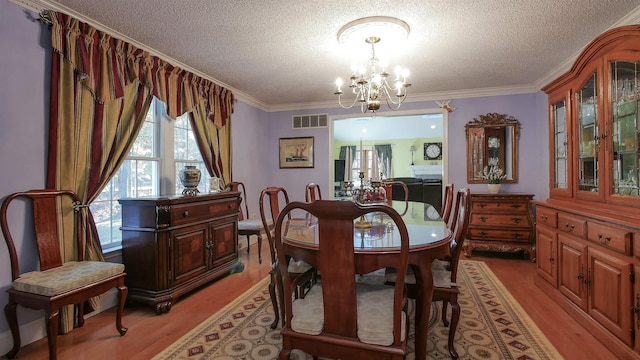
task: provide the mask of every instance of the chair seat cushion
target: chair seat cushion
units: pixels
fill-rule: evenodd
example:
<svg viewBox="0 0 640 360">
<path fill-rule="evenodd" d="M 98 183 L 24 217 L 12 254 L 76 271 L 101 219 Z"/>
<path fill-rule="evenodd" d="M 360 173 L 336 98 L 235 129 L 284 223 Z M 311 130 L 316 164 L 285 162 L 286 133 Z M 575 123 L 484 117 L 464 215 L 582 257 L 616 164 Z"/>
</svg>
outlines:
<svg viewBox="0 0 640 360">
<path fill-rule="evenodd" d="M 451 281 L 451 272 L 448 270 L 449 262 L 436 259 L 432 264 L 432 272 L 434 287 L 445 288 L 450 288 L 457 285 L 458 284 Z M 395 283 L 397 276 L 395 269 L 388 268 L 385 272 L 385 282 L 389 284 Z M 416 284 L 416 278 L 410 266 L 405 277 L 405 284 Z"/>
<path fill-rule="evenodd" d="M 248 231 L 262 231 L 264 228 L 261 220 L 259 219 L 245 219 L 238 222 L 238 230 L 241 231 L 243 230 Z M 273 223 L 267 223 L 270 227 Z"/>
<path fill-rule="evenodd" d="M 365 343 L 387 346 L 393 344 L 393 302 L 394 288 L 381 284 L 373 284 L 357 282 L 356 286 L 357 300 L 358 338 Z M 297 332 L 313 335 L 318 335 L 322 332 L 324 323 L 324 311 L 323 307 L 321 282 L 317 282 L 303 299 L 293 300 L 291 328 Z M 402 312 L 401 335 L 403 341 L 406 336 L 406 312 Z"/>
<path fill-rule="evenodd" d="M 16 290 L 36 294 L 47 296 L 55 296 L 99 281 L 124 272 L 124 264 L 95 261 L 85 261 L 77 262 L 73 261 L 65 263 L 61 266 L 42 271 L 35 271 L 22 274 L 12 283 L 12 287 Z"/>
<path fill-rule="evenodd" d="M 298 274 L 302 274 L 306 272 L 312 268 L 309 264 L 303 261 L 295 261 L 292 259 L 290 259 L 288 267 L 288 272 L 291 273 Z"/>
</svg>

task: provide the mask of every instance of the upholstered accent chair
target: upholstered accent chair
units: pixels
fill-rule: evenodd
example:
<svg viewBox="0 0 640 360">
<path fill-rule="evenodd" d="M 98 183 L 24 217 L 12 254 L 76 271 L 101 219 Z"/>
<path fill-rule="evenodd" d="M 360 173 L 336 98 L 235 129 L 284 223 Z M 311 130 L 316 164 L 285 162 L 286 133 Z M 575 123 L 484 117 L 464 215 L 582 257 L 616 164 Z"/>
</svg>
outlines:
<svg viewBox="0 0 640 360">
<path fill-rule="evenodd" d="M 128 289 L 124 284 L 125 273 L 123 264 L 84 260 L 84 247 L 78 235 L 89 230 L 97 234 L 90 212 L 86 218 L 86 225 L 81 221 L 78 212 L 90 210 L 81 204 L 75 192 L 44 189 L 13 193 L 4 200 L 0 209 L 0 224 L 8 250 L 11 268 L 12 282 L 8 291 L 8 302 L 4 309 L 13 339 L 13 347 L 5 356 L 13 359 L 20 349 L 21 345 L 17 312 L 17 305 L 32 309 L 44 310 L 45 316 L 50 359 L 57 359 L 57 339 L 61 308 L 68 305 L 75 305 L 74 325 L 81 328 L 84 324 L 84 302 L 114 288 L 118 289 L 118 302 L 116 314 L 116 329 L 122 337 L 128 330 L 122 324 L 122 315 Z M 58 213 L 74 213 L 74 226 L 66 232 L 71 231 L 76 241 L 76 261 L 65 261 L 61 252 L 62 246 L 61 231 L 64 225 L 59 221 Z M 25 204 L 27 209 L 33 216 L 34 233 L 9 226 L 9 219 L 18 216 L 18 211 L 24 212 Z M 39 263 L 39 269 L 28 271 L 19 261 L 25 259 L 21 249 L 32 249 L 27 242 L 32 240 L 35 242 Z M 22 244 L 15 244 L 13 235 L 22 240 Z"/>
<path fill-rule="evenodd" d="M 310 203 L 293 202 L 283 208 L 275 224 L 275 244 L 280 270 L 283 276 L 285 319 L 281 334 L 283 345 L 279 360 L 287 360 L 292 349 L 299 349 L 317 358 L 322 357 L 337 359 L 404 359 L 407 352 L 407 341 L 409 333 L 409 321 L 407 313 L 407 299 L 403 278 L 408 266 L 409 239 L 405 223 L 394 209 L 386 205 L 362 205 L 349 201 L 318 200 Z M 401 252 L 393 261 L 393 267 L 403 274 L 397 278 L 401 282 L 393 287 L 381 283 L 377 284 L 356 281 L 357 274 L 369 273 L 378 270 L 379 265 L 376 261 L 356 260 L 354 248 L 354 220 L 370 212 L 383 212 L 392 220 L 400 235 Z M 317 221 L 318 250 L 304 256 L 293 244 L 285 244 L 286 231 L 296 231 L 287 221 L 292 213 L 301 215 L 295 217 L 307 219 L 312 224 Z M 293 296 L 297 287 L 296 277 L 287 273 L 286 263 L 290 259 L 308 262 L 322 273 L 322 279 L 314 285 L 304 298 L 298 299 Z"/>
</svg>

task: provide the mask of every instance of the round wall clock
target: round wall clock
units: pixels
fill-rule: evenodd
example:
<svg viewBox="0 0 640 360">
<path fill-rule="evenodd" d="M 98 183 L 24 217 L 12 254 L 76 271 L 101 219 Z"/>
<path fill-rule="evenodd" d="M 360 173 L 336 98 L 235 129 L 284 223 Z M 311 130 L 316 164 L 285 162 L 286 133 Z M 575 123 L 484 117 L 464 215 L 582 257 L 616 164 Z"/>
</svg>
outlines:
<svg viewBox="0 0 640 360">
<path fill-rule="evenodd" d="M 425 214 L 426 215 L 424 220 L 438 220 L 441 218 L 439 213 L 437 209 L 435 209 L 432 205 L 428 205 L 428 207 Z"/>
<path fill-rule="evenodd" d="M 424 160 L 441 160 L 442 158 L 442 145 L 441 141 L 436 143 L 424 143 Z"/>
</svg>

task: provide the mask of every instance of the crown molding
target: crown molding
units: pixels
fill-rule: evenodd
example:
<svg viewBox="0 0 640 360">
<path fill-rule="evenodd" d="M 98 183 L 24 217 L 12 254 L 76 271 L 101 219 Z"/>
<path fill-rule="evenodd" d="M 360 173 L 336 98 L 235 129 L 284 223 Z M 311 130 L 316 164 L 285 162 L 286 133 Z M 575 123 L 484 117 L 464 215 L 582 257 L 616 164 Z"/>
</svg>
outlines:
<svg viewBox="0 0 640 360">
<path fill-rule="evenodd" d="M 53 2 L 45 0 L 9 0 L 10 2 L 27 9 L 39 13 L 45 10 L 52 10 L 64 13 L 90 25 L 101 31 L 128 42 L 137 47 L 148 52 L 152 55 L 159 57 L 175 66 L 179 67 L 200 77 L 211 81 L 232 91 L 236 99 L 259 109 L 265 110 L 268 106 L 264 103 L 237 89 L 221 81 L 199 71 L 165 54 L 139 42 L 102 24 L 95 20 L 87 17 L 63 5 Z"/>
<path fill-rule="evenodd" d="M 44 10 L 52 10 L 62 12 L 91 25 L 102 31 L 126 41 L 185 70 L 218 84 L 232 91 L 236 99 L 265 112 L 293 111 L 298 110 L 328 108 L 336 108 L 340 107 L 333 101 L 325 101 L 276 105 L 269 105 L 219 80 L 213 78 L 156 50 L 134 40 L 125 35 L 114 30 L 63 5 L 47 0 L 8 0 L 14 4 L 38 13 Z M 536 92 L 555 79 L 567 72 L 587 44 L 582 47 L 570 57 L 541 77 L 532 84 L 510 87 L 500 87 L 437 92 L 414 94 L 404 102 L 417 102 L 447 99 L 510 95 Z M 624 17 L 612 25 L 609 29 L 621 26 L 640 23 L 640 5 Z"/>
</svg>

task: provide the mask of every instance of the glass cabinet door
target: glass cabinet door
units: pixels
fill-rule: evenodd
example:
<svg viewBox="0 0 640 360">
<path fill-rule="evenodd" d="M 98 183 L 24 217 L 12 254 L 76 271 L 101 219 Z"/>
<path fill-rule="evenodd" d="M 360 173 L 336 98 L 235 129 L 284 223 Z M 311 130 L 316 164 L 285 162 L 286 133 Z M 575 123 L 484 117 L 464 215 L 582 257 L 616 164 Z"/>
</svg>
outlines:
<svg viewBox="0 0 640 360">
<path fill-rule="evenodd" d="M 553 178 L 552 185 L 553 189 L 567 190 L 569 186 L 568 181 L 569 178 L 568 159 L 567 114 L 567 107 L 566 100 L 562 99 L 551 106 L 551 123 L 552 121 L 554 151 L 553 160 Z"/>
<path fill-rule="evenodd" d="M 639 172 L 638 167 L 638 104 L 639 100 L 638 95 L 639 91 L 638 74 L 640 63 L 617 61 L 611 63 L 611 93 L 612 125 L 613 159 L 612 166 L 613 194 L 627 195 L 636 197 L 640 196 L 638 181 Z"/>
<path fill-rule="evenodd" d="M 593 192 L 599 192 L 599 186 L 600 182 L 598 157 L 600 144 L 599 140 L 598 103 L 598 98 L 597 73 L 594 72 L 576 93 L 577 116 L 578 154 L 578 191 Z"/>
</svg>

